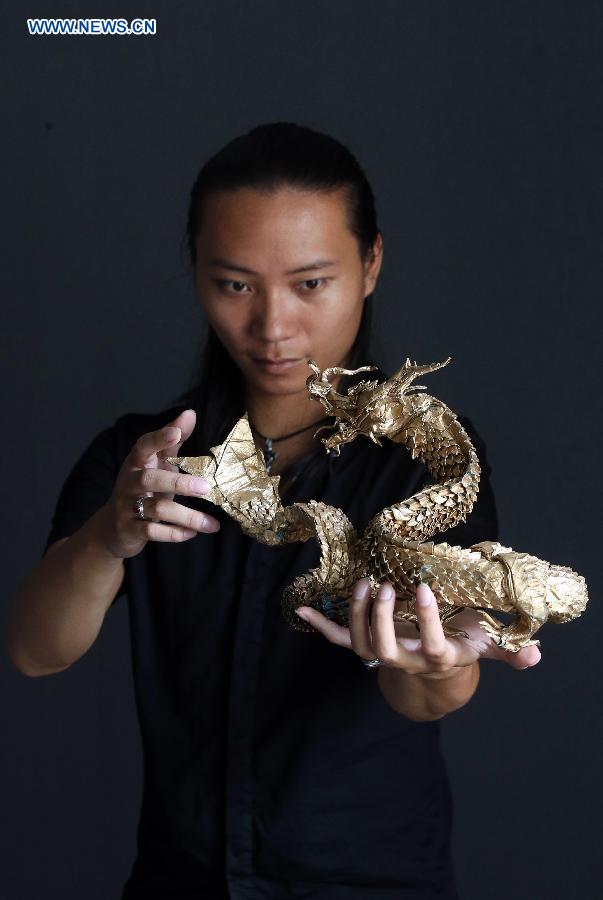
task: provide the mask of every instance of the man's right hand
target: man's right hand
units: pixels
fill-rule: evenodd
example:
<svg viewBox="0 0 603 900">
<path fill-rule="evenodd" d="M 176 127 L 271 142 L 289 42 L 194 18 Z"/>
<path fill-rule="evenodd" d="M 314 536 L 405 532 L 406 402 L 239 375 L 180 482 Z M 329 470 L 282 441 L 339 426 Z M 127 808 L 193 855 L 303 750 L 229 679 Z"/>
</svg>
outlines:
<svg viewBox="0 0 603 900">
<path fill-rule="evenodd" d="M 196 423 L 196 412 L 188 408 L 160 430 L 141 435 L 126 458 L 118 474 L 112 495 L 99 518 L 99 540 L 113 557 L 125 559 L 139 554 L 149 540 L 164 542 L 183 542 L 201 532 L 212 533 L 220 529 L 220 522 L 213 517 L 173 501 L 175 494 L 202 498 L 211 488 L 207 481 L 181 472 L 178 468 L 159 457 L 159 452 L 168 451 L 165 455 L 176 456 L 185 440 L 191 435 Z M 136 499 L 145 497 L 144 507 L 145 519 L 138 518 L 135 509 Z"/>
</svg>

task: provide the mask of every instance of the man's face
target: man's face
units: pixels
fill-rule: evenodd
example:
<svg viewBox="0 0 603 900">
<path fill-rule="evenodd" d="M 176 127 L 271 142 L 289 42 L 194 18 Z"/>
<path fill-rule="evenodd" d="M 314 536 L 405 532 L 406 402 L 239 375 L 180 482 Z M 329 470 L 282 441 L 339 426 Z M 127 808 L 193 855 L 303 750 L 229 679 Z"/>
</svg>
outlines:
<svg viewBox="0 0 603 900">
<path fill-rule="evenodd" d="M 305 382 L 311 371 L 306 361 L 310 357 L 322 368 L 343 364 L 356 336 L 361 319 L 364 299 L 373 290 L 381 262 L 381 242 L 375 259 L 365 265 L 360 258 L 358 241 L 347 225 L 344 192 L 323 193 L 284 188 L 270 194 L 247 188 L 211 194 L 204 207 L 202 226 L 196 238 L 197 259 L 196 276 L 197 289 L 208 320 L 243 375 L 247 386 L 263 393 L 286 394 L 305 391 Z M 291 360 L 279 366 L 262 360 Z"/>
</svg>

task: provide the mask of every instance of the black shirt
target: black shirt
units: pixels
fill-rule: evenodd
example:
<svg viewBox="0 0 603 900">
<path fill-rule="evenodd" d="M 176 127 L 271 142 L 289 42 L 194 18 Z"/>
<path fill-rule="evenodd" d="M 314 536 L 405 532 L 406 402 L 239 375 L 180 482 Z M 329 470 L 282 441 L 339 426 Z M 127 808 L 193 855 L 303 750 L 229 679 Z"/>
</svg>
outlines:
<svg viewBox="0 0 603 900">
<path fill-rule="evenodd" d="M 235 900 L 422 900 L 456 898 L 450 856 L 451 796 L 439 742 L 439 722 L 414 722 L 389 707 L 379 690 L 376 670 L 367 670 L 354 651 L 332 644 L 322 634 L 296 631 L 282 618 L 281 592 L 296 577 L 319 563 L 316 541 L 268 548 L 245 535 L 231 518 L 205 500 L 182 497 L 177 502 L 208 511 L 222 522 L 220 531 L 177 544 L 150 541 L 139 555 L 125 561 L 125 578 L 116 600 L 128 603 L 135 693 L 143 743 L 144 780 L 137 857 L 121 898 L 231 898 Z M 404 448 L 385 440 L 383 448 L 360 436 L 333 458 L 322 447 L 288 469 L 283 504 L 314 498 L 342 508 L 360 533 L 375 512 L 416 492 L 427 480 L 426 469 Z M 96 436 L 73 467 L 60 494 L 46 546 L 78 529 L 110 497 L 119 468 L 139 435 L 163 427 L 187 406 L 179 405 L 155 414 L 126 414 Z M 478 499 L 466 522 L 433 539 L 465 546 L 497 536 L 497 520 L 484 446 L 468 419 L 460 417 L 479 454 L 483 471 Z"/>
</svg>

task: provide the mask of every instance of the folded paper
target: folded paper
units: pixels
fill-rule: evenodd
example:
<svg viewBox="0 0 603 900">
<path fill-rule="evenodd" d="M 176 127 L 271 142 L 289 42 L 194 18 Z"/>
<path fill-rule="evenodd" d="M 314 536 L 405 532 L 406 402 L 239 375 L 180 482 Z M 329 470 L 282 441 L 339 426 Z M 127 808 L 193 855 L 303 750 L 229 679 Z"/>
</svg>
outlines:
<svg viewBox="0 0 603 900">
<path fill-rule="evenodd" d="M 246 414 L 238 420 L 224 442 L 202 457 L 166 457 L 166 461 L 191 474 L 205 478 L 212 487 L 206 499 L 224 509 L 248 535 L 265 544 L 277 546 L 317 538 L 321 552 L 320 565 L 294 580 L 283 593 L 282 608 L 286 620 L 298 631 L 316 631 L 294 613 L 297 606 L 310 605 L 342 625 L 348 625 L 349 601 L 354 584 L 362 577 L 370 578 L 373 599 L 379 583 L 388 579 L 397 593 L 393 620 L 416 622 L 414 607 L 416 586 L 425 580 L 435 594 L 445 633 L 450 636 L 464 634 L 449 623 L 465 607 L 482 611 L 481 625 L 500 647 L 513 651 L 540 642 L 532 638 L 545 621 L 566 622 L 580 615 L 588 600 L 585 579 L 568 567 L 555 565 L 492 541 L 483 541 L 466 548 L 429 540 L 467 518 L 478 494 L 480 473 L 479 459 L 467 434 L 452 411 L 413 380 L 447 366 L 448 360 L 421 366 L 408 360 L 386 381 L 361 381 L 343 394 L 336 391 L 329 378 L 334 375 L 349 375 L 377 368 L 369 365 L 353 370 L 335 366 L 321 371 L 311 359 L 307 361 L 313 372 L 306 381 L 309 394 L 322 404 L 335 423 L 317 430 L 334 429 L 322 442 L 326 450 L 339 454 L 342 446 L 363 435 L 381 446 L 381 437 L 402 445 L 424 463 L 433 483 L 375 515 L 360 536 L 342 510 L 315 499 L 283 506 L 278 492 L 280 476 L 268 474 L 262 453 L 255 445 Z M 505 624 L 487 611 L 515 614 L 512 622 Z"/>
</svg>

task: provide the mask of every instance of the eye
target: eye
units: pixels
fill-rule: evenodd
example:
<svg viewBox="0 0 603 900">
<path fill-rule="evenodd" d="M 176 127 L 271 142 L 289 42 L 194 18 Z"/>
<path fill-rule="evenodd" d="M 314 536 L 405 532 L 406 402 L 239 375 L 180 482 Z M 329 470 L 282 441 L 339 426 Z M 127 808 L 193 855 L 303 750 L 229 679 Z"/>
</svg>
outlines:
<svg viewBox="0 0 603 900">
<path fill-rule="evenodd" d="M 302 287 L 310 292 L 315 292 L 322 287 L 327 280 L 326 278 L 312 278 L 314 279 L 309 279 L 301 283 Z"/>
<path fill-rule="evenodd" d="M 241 281 L 233 280 L 219 280 L 218 283 L 221 289 L 229 293 L 241 294 L 245 293 L 244 288 L 248 287 L 247 283 Z M 233 288 L 229 288 L 230 285 Z"/>
</svg>

